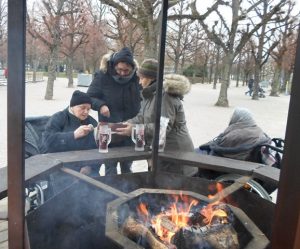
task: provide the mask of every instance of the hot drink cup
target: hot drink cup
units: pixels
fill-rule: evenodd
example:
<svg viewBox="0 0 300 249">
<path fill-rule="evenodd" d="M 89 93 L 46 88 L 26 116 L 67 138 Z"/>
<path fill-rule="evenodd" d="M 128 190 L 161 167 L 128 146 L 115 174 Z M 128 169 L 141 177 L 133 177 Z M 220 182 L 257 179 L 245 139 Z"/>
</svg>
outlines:
<svg viewBox="0 0 300 249">
<path fill-rule="evenodd" d="M 136 124 L 135 127 L 132 128 L 132 140 L 135 144 L 135 150 L 138 151 L 144 151 L 145 140 L 144 135 L 144 124 Z"/>
<path fill-rule="evenodd" d="M 159 152 L 163 152 L 165 147 L 166 141 L 166 128 L 162 127 L 160 127 L 159 142 L 158 150 Z"/>
<path fill-rule="evenodd" d="M 107 153 L 108 151 L 108 146 L 111 141 L 111 129 L 106 125 L 102 125 L 104 126 L 100 126 L 99 135 L 99 152 L 102 153 Z"/>
<path fill-rule="evenodd" d="M 162 116 L 160 119 L 160 123 L 159 140 L 158 151 L 161 152 L 163 152 L 166 144 L 166 136 L 167 128 L 169 120 L 169 118 L 165 117 Z"/>
</svg>

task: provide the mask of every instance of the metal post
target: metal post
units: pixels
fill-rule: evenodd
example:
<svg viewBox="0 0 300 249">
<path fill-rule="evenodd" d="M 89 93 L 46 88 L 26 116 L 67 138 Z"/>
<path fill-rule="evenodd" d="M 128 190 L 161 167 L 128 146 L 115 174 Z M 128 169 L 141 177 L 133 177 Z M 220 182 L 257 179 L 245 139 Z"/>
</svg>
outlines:
<svg viewBox="0 0 300 249">
<path fill-rule="evenodd" d="M 8 153 L 8 243 L 10 249 L 21 249 L 25 248 L 24 237 L 24 173 L 24 128 L 25 106 L 25 48 L 26 6 L 26 0 L 8 0 L 8 70 L 7 93 L 7 129 L 8 139 L 7 143 Z"/>
<path fill-rule="evenodd" d="M 278 195 L 272 234 L 272 249 L 291 248 L 300 248 L 300 182 L 299 178 L 300 174 L 300 156 L 299 152 L 300 144 L 300 73 L 300 40 L 298 36 L 298 41 L 294 71 L 292 89 L 289 109 L 284 152 L 283 163 L 280 176 Z"/>
<path fill-rule="evenodd" d="M 152 156 L 153 170 L 155 174 L 158 169 L 158 151 L 159 135 L 160 123 L 161 109 L 162 97 L 163 79 L 164 69 L 165 53 L 165 49 L 166 33 L 167 27 L 168 5 L 168 0 L 164 0 L 162 3 L 162 9 L 161 30 L 160 35 L 159 52 L 159 56 L 158 60 L 159 66 L 157 81 L 156 95 L 155 122 L 155 129 L 153 143 L 152 154 Z"/>
</svg>

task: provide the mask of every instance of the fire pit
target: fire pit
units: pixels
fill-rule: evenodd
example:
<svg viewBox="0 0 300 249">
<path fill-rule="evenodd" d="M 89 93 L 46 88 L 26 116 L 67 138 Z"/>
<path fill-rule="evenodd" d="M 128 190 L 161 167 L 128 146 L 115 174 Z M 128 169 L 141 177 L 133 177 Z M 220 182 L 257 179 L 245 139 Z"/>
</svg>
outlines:
<svg viewBox="0 0 300 249">
<path fill-rule="evenodd" d="M 26 216 L 31 249 L 68 249 L 133 248 L 149 248 L 148 242 L 143 244 L 138 244 L 123 233 L 126 218 L 133 213 L 133 218 L 137 217 L 137 208 L 141 200 L 148 204 L 148 210 L 154 216 L 163 210 L 161 207 L 167 208 L 174 196 L 183 196 L 189 200 L 195 200 L 200 202 L 191 208 L 193 212 L 199 208 L 204 207 L 216 200 L 207 198 L 212 182 L 205 179 L 186 177 L 179 175 L 160 172 L 157 176 L 150 172 L 101 177 L 93 181 L 97 183 L 92 185 L 62 172 L 65 176 L 64 182 L 69 181 L 74 182 L 66 188 L 62 188 L 61 192 Z M 236 231 L 239 248 L 266 248 L 270 237 L 271 225 L 275 205 L 243 189 L 236 190 L 227 192 L 233 201 L 234 205 L 240 208 L 227 205 L 225 210 L 229 209 L 229 218 L 232 228 Z M 194 226 L 182 228 L 182 233 L 176 234 L 183 248 L 186 242 L 182 238 L 183 232 L 189 233 L 189 229 L 197 228 L 196 232 L 206 233 L 204 223 L 200 227 Z M 147 222 L 141 224 L 147 227 Z M 161 240 L 157 241 L 164 244 Z"/>
<path fill-rule="evenodd" d="M 214 248 L 219 249 L 232 248 L 265 248 L 269 242 L 267 238 L 243 211 L 231 205 L 221 203 L 217 200 L 208 198 L 202 195 L 188 191 L 183 191 L 155 189 L 139 189 L 128 194 L 126 199 L 122 197 L 113 201 L 108 204 L 107 214 L 106 235 L 118 244 L 124 248 L 150 248 L 173 249 Z"/>
</svg>

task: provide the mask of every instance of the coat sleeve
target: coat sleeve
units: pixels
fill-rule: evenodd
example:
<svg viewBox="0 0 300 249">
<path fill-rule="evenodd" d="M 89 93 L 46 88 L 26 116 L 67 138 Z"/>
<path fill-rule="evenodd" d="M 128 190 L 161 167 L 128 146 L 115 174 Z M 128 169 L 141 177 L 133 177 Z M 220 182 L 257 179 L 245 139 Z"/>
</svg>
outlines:
<svg viewBox="0 0 300 249">
<path fill-rule="evenodd" d="M 169 120 L 167 129 L 167 133 L 169 133 L 173 128 L 175 122 L 176 116 L 176 109 L 178 108 L 178 104 L 177 99 L 168 95 L 169 94 L 164 93 L 162 99 L 161 116 L 163 116 L 169 118 Z M 154 123 L 148 123 L 146 124 L 145 125 L 145 132 L 149 138 L 153 139 L 153 136 L 155 125 Z M 155 115 L 153 112 L 153 116 Z"/>
<path fill-rule="evenodd" d="M 74 133 L 73 131 L 65 132 L 62 131 L 66 120 L 60 115 L 58 114 L 54 114 L 50 119 L 47 124 L 42 138 L 44 151 L 46 153 L 56 152 L 67 151 L 75 149 L 76 142 L 74 137 Z"/>
<path fill-rule="evenodd" d="M 101 84 L 102 86 L 102 83 L 103 77 L 101 72 L 97 72 L 96 74 L 95 72 L 94 78 L 91 83 L 87 91 L 87 93 L 92 99 L 92 109 L 96 111 L 99 111 L 101 106 L 105 105 L 106 104 L 103 98 L 103 94 Z"/>
<path fill-rule="evenodd" d="M 168 133 L 173 129 L 176 118 L 177 109 L 181 104 L 180 100 L 178 98 L 170 96 L 169 94 L 165 93 L 163 96 L 162 103 L 161 116 L 163 116 L 169 118 L 169 121 L 167 129 L 167 133 Z"/>
<path fill-rule="evenodd" d="M 133 118 L 128 120 L 127 122 L 131 123 L 132 124 L 143 124 L 144 122 L 144 118 L 142 113 L 142 109 L 140 107 L 139 113 L 134 117 Z"/>
</svg>

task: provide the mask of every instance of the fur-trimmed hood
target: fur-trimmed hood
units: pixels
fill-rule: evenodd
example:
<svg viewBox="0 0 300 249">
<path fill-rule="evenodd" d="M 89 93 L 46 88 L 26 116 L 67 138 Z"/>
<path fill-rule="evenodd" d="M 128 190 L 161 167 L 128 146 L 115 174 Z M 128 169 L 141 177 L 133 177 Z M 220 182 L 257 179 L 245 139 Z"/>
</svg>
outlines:
<svg viewBox="0 0 300 249">
<path fill-rule="evenodd" d="M 101 69 L 99 70 L 105 73 L 108 71 L 108 67 L 110 64 L 109 62 L 113 53 L 108 53 L 104 55 L 101 60 L 99 69 Z M 138 62 L 134 59 L 135 68 L 138 69 Z"/>
<path fill-rule="evenodd" d="M 176 74 L 167 74 L 165 75 L 164 76 L 164 81 L 163 85 L 165 92 L 166 92 L 172 95 L 182 96 L 182 97 L 189 92 L 191 88 L 191 84 L 188 78 L 182 75 Z"/>
</svg>

